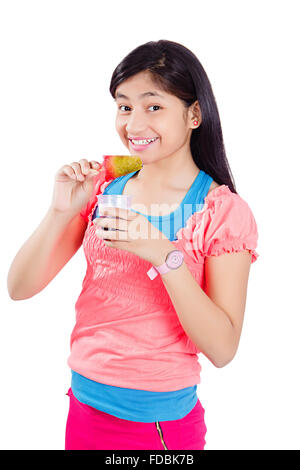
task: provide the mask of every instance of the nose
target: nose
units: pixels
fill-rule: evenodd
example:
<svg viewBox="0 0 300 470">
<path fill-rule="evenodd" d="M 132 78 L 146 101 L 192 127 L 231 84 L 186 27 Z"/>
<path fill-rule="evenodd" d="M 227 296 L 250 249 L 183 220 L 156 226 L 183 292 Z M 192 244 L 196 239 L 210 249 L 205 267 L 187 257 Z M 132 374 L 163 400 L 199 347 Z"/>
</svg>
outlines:
<svg viewBox="0 0 300 470">
<path fill-rule="evenodd" d="M 145 129 L 149 128 L 148 127 L 147 122 L 147 118 L 143 113 L 136 110 L 131 112 L 130 116 L 127 117 L 127 119 L 126 130 L 127 134 L 135 136 L 142 136 L 147 135 Z"/>
</svg>

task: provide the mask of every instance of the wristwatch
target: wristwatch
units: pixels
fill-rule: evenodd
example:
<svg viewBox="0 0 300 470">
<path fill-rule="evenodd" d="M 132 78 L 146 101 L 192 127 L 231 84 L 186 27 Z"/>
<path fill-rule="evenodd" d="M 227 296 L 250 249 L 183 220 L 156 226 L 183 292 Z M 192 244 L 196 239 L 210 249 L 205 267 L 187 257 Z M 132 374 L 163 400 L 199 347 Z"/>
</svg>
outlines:
<svg viewBox="0 0 300 470">
<path fill-rule="evenodd" d="M 152 266 L 150 270 L 146 273 L 152 281 L 158 274 L 164 274 L 171 270 L 176 269 L 178 269 L 182 264 L 184 260 L 184 255 L 182 251 L 178 250 L 173 250 L 167 254 L 165 262 L 162 265 L 158 266 Z"/>
</svg>

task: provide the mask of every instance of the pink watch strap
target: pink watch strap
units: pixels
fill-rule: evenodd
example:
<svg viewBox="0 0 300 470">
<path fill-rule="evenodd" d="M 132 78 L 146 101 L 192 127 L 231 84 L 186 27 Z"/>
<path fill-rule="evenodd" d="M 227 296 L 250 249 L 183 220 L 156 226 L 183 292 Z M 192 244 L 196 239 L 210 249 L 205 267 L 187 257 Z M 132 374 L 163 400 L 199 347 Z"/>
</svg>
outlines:
<svg viewBox="0 0 300 470">
<path fill-rule="evenodd" d="M 147 272 L 147 274 L 152 281 L 158 274 L 159 274 L 157 270 L 156 270 L 154 266 Z"/>
<path fill-rule="evenodd" d="M 162 274 L 167 273 L 170 269 L 165 262 L 163 265 L 155 267 L 153 266 L 147 273 L 147 274 L 152 281 L 158 274 Z"/>
</svg>

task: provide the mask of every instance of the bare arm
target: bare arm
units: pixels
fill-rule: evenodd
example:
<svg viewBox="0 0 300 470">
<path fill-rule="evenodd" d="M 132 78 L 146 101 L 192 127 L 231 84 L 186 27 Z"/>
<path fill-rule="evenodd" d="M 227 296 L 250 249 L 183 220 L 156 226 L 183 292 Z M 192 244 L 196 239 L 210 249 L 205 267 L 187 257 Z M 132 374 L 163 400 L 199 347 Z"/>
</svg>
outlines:
<svg viewBox="0 0 300 470">
<path fill-rule="evenodd" d="M 8 274 L 7 285 L 10 297 L 14 300 L 21 300 L 29 298 L 35 295 L 45 288 L 77 251 L 82 243 L 87 224 L 80 214 L 81 209 L 86 205 L 92 194 L 94 185 L 93 180 L 94 176 L 98 174 L 97 168 L 104 172 L 98 162 L 83 159 L 78 162 L 74 162 L 70 165 L 65 165 L 59 169 L 55 176 L 55 182 L 52 202 L 45 216 L 38 227 L 20 249 L 13 260 Z"/>
<path fill-rule="evenodd" d="M 50 208 L 38 227 L 20 249 L 16 255 L 12 263 L 8 274 L 7 283 L 8 290 L 10 297 L 14 300 L 23 300 L 32 297 L 44 289 L 66 264 L 81 246 L 87 224 L 79 214 L 72 218 L 65 215 Z"/>
<path fill-rule="evenodd" d="M 207 287 L 206 292 L 200 287 L 185 263 L 179 268 L 161 275 L 162 280 L 171 299 L 181 324 L 186 333 L 206 357 L 217 367 L 223 367 L 231 361 L 236 353 L 241 333 L 246 302 L 248 280 L 251 263 L 251 254 L 246 250 L 241 252 L 229 253 L 218 256 L 207 257 L 205 261 L 205 274 Z M 162 264 L 171 246 L 167 245 L 157 265 Z"/>
</svg>

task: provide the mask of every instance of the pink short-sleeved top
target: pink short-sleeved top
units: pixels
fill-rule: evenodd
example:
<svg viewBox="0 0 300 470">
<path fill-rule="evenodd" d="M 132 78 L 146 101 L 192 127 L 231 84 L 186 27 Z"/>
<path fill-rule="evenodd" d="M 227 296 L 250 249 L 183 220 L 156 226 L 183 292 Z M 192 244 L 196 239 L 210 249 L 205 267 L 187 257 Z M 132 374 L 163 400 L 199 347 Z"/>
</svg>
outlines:
<svg viewBox="0 0 300 470">
<path fill-rule="evenodd" d="M 91 380 L 104 384 L 141 390 L 168 392 L 182 389 L 200 383 L 200 366 L 197 355 L 201 352 L 186 334 L 182 327 L 160 275 L 151 281 L 147 274 L 151 264 L 132 253 L 109 247 L 95 233 L 95 227 L 92 222 L 92 215 L 97 203 L 96 195 L 102 193 L 112 180 L 105 182 L 101 174 L 101 179 L 96 177 L 94 181 L 94 192 L 86 207 L 82 209 L 81 214 L 88 224 L 83 241 L 83 247 L 87 262 L 87 270 L 82 286 L 82 290 L 76 303 L 76 322 L 70 339 L 71 353 L 68 359 L 68 364 L 72 370 Z M 222 184 L 206 195 L 203 208 L 189 217 L 185 225 L 177 231 L 177 239 L 172 242 L 174 249 L 180 249 L 184 254 L 184 260 L 199 286 L 205 291 L 204 278 L 204 263 L 206 257 L 247 250 L 251 253 L 251 262 L 255 261 L 259 255 L 255 250 L 258 238 L 256 222 L 249 206 L 238 194 L 231 192 L 228 186 Z"/>
</svg>

